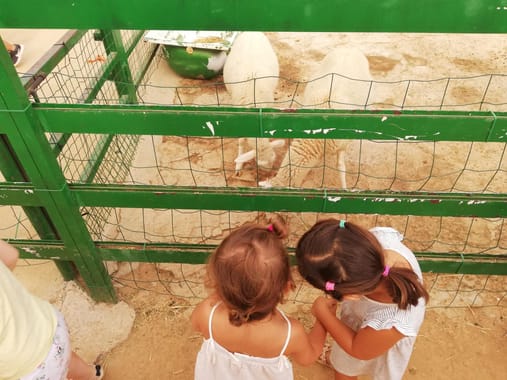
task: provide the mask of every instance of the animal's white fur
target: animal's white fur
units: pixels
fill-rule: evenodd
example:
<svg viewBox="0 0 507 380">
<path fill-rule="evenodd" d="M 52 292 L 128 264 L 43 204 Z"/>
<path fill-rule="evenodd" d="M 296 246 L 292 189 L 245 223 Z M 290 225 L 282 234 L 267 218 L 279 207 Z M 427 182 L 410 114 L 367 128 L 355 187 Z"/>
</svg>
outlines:
<svg viewBox="0 0 507 380">
<path fill-rule="evenodd" d="M 346 47 L 333 50 L 315 67 L 305 88 L 302 99 L 302 107 L 309 108 L 358 109 L 363 108 L 367 100 L 372 79 L 367 58 L 359 49 Z M 305 182 L 312 181 L 312 187 L 347 188 L 346 180 L 345 151 L 349 142 L 348 140 L 322 139 L 296 139 L 291 145 L 287 154 L 284 159 L 276 176 L 269 181 L 260 182 L 261 186 L 267 187 L 276 186 L 304 187 Z"/>
<path fill-rule="evenodd" d="M 232 105 L 250 107 L 274 107 L 274 93 L 278 84 L 279 70 L 279 65 L 277 57 L 267 37 L 262 32 L 242 32 L 235 40 L 225 63 L 223 71 L 223 77 L 226 88 L 231 95 Z M 244 163 L 256 157 L 258 165 L 270 170 L 276 158 L 273 148 L 284 144 L 279 141 L 270 141 L 266 138 L 259 139 L 251 138 L 240 138 L 238 142 L 238 155 L 235 160 L 237 175 L 242 168 Z"/>
</svg>

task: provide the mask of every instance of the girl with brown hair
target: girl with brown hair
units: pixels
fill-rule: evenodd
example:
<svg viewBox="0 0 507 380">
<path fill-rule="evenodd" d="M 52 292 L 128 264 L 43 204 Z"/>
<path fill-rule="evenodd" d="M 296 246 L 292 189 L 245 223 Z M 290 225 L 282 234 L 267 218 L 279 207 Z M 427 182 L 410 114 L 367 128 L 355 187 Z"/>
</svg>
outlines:
<svg viewBox="0 0 507 380">
<path fill-rule="evenodd" d="M 212 291 L 211 295 L 197 305 L 191 316 L 191 322 L 194 329 L 202 334 L 205 339 L 198 354 L 195 369 L 195 380 L 236 379 L 246 380 L 293 379 L 292 365 L 288 357 L 303 365 L 308 365 L 316 361 L 323 348 L 326 333 L 322 325 L 317 322 L 308 334 L 300 322 L 285 315 L 277 306 L 294 287 L 289 264 L 289 257 L 282 241 L 287 235 L 287 230 L 282 221 L 275 219 L 270 225 L 248 224 L 240 227 L 225 238 L 209 259 L 207 267 L 208 284 Z"/>
<path fill-rule="evenodd" d="M 414 343 L 424 318 L 425 306 L 429 296 L 422 283 L 422 273 L 413 252 L 401 242 L 403 236 L 392 228 L 380 227 L 367 230 L 355 224 L 341 220 L 327 219 L 318 222 L 302 236 L 297 245 L 296 252 L 299 272 L 313 286 L 326 292 L 329 297 L 318 297 L 313 304 L 312 312 L 334 339 L 327 361 L 334 367 L 336 380 L 355 379 L 360 375 L 368 375 L 377 380 L 394 380 L 402 378 L 412 352 Z M 341 301 L 340 319 L 336 317 L 337 301 Z"/>
</svg>

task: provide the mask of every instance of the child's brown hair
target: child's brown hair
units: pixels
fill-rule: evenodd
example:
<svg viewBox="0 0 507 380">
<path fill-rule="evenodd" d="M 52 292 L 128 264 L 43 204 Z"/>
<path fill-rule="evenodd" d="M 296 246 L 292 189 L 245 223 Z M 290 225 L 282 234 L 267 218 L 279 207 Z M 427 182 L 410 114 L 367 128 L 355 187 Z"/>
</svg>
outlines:
<svg viewBox="0 0 507 380">
<path fill-rule="evenodd" d="M 410 268 L 396 267 L 391 267 L 386 274 L 383 250 L 375 236 L 369 231 L 353 223 L 331 219 L 327 219 L 318 222 L 300 238 L 296 248 L 296 255 L 299 271 L 303 278 L 315 287 L 324 290 L 340 302 L 344 295 L 358 295 L 370 293 L 385 279 L 390 295 L 401 309 L 407 309 L 409 305 L 417 305 L 420 296 L 428 300 L 428 293 L 414 272 Z M 333 289 L 326 290 L 326 282 L 334 283 Z"/>
<path fill-rule="evenodd" d="M 282 240 L 287 236 L 287 229 L 281 218 L 274 218 L 269 225 L 253 224 L 244 225 L 233 231 L 222 242 L 210 257 L 207 265 L 208 283 L 217 293 L 219 297 L 226 305 L 229 311 L 229 319 L 232 324 L 238 326 L 251 321 L 260 320 L 273 313 L 279 303 L 283 301 L 285 292 L 293 284 L 288 255 Z"/>
</svg>

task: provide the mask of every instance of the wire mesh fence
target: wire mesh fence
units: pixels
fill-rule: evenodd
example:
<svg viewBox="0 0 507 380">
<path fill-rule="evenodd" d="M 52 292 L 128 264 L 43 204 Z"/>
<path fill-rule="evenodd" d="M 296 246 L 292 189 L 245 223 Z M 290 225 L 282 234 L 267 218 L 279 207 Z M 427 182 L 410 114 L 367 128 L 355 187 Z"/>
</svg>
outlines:
<svg viewBox="0 0 507 380">
<path fill-rule="evenodd" d="M 88 222 L 92 235 L 100 241 L 165 243 L 176 242 L 198 243 L 209 246 L 208 251 L 212 251 L 214 245 L 218 244 L 233 226 L 252 221 L 265 221 L 266 215 L 225 211 L 182 210 L 106 209 L 97 209 L 94 218 L 101 216 L 104 220 Z M 388 225 L 395 227 L 405 235 L 404 242 L 414 250 L 449 253 L 456 252 L 466 255 L 466 250 L 490 253 L 503 252 L 507 249 L 507 236 L 500 234 L 505 220 L 453 218 L 441 218 L 437 225 L 428 223 L 428 218 L 355 215 L 313 215 L 288 215 L 289 226 L 298 228 L 297 219 L 302 232 L 321 217 L 343 217 L 367 226 Z M 107 261 L 106 265 L 117 290 L 121 293 L 135 290 L 152 292 L 173 297 L 174 302 L 194 304 L 206 296 L 205 279 L 205 265 L 196 264 L 116 262 Z M 507 281 L 506 276 L 424 273 L 424 278 L 431 295 L 430 308 L 506 307 Z M 0 210 L 2 221 L 0 231 L 3 238 L 38 239 L 36 234 L 20 208 L 3 206 Z M 302 281 L 294 271 L 297 285 L 295 292 L 290 295 L 287 301 L 294 304 L 310 304 L 318 292 Z M 301 233 L 292 231 L 287 244 L 292 248 Z M 492 237 L 484 234 L 484 229 L 497 230 L 497 235 Z M 32 265 L 40 262 L 26 261 L 24 265 Z M 465 237 L 456 231 L 467 231 Z M 138 230 L 140 222 L 144 227 Z"/>
<path fill-rule="evenodd" d="M 352 191 L 393 191 L 504 194 L 507 181 L 506 143 L 424 141 L 400 140 L 338 140 L 308 139 L 291 139 L 274 149 L 272 159 L 267 165 L 255 160 L 247 161 L 239 171 L 235 161 L 238 156 L 238 138 L 133 135 L 75 134 L 67 136 L 50 133 L 48 139 L 55 149 L 58 162 L 67 181 L 74 184 L 84 183 L 138 185 L 259 187 L 346 189 Z M 124 103 L 129 86 L 134 86 L 136 103 L 143 105 L 200 106 L 265 106 L 254 101 L 249 104 L 239 104 L 228 94 L 222 77 L 204 81 L 175 77 L 156 45 L 142 41 L 137 31 L 120 31 L 120 37 L 129 52 L 128 64 L 131 77 L 126 80 L 125 73 L 109 69 L 108 60 L 114 59 L 103 42 L 116 38 L 109 32 L 88 31 L 32 93 L 31 100 L 38 103 L 115 105 Z M 435 79 L 362 80 L 332 73 L 321 78 L 288 78 L 279 76 L 274 108 L 393 110 L 485 111 L 493 113 L 507 110 L 507 75 L 499 73 L 463 76 L 448 76 Z M 87 207 L 80 210 L 95 242 L 218 244 L 228 231 L 244 223 L 265 218 L 264 213 L 221 210 L 196 210 Z M 503 218 L 398 216 L 357 214 L 299 213 L 284 213 L 293 231 L 287 245 L 293 248 L 298 237 L 318 219 L 333 216 L 355 221 L 368 227 L 383 225 L 392 226 L 404 234 L 407 245 L 415 251 L 454 254 L 501 254 L 507 250 L 507 229 Z M 165 263 L 149 264 L 108 262 L 107 266 L 117 286 L 170 294 L 189 302 L 203 298 L 203 266 Z M 425 278 L 432 295 L 432 307 L 505 306 L 506 281 L 504 277 L 432 274 L 426 273 Z M 0 205 L 1 224 L 0 231 L 3 237 L 37 239 L 37 235 L 21 207 Z M 303 95 L 306 86 L 322 82 L 329 86 L 327 98 L 317 103 L 306 103 Z M 336 94 L 333 86 L 340 84 L 360 88 L 362 102 L 352 103 Z M 311 303 L 313 291 L 298 281 L 298 288 L 290 300 L 299 303 Z M 257 155 L 270 139 L 257 138 L 251 144 Z M 143 69 L 155 57 L 145 73 Z"/>
<path fill-rule="evenodd" d="M 377 226 L 392 226 L 403 234 L 406 242 L 413 250 L 422 254 L 426 252 L 457 254 L 499 254 L 507 250 L 507 238 L 504 218 L 443 217 L 351 214 L 279 212 L 291 228 L 287 243 L 288 248 L 294 248 L 299 237 L 318 220 L 329 217 L 348 220 L 370 228 Z M 123 208 L 114 208 L 109 219 L 100 222 L 104 227 L 99 241 L 159 243 L 218 244 L 231 230 L 249 222 L 268 223 L 270 213 L 221 210 L 194 210 Z"/>
<path fill-rule="evenodd" d="M 123 263 L 119 266 L 109 263 L 109 268 L 112 272 L 112 278 L 116 287 L 121 293 L 123 288 L 126 292 L 133 290 L 152 292 L 163 295 L 169 295 L 176 298 L 177 302 L 182 303 L 194 304 L 206 297 L 207 291 L 204 284 L 205 272 L 205 265 L 159 263 L 155 264 L 139 263 Z M 427 308 L 506 307 L 506 290 L 507 280 L 505 276 L 483 275 L 467 275 L 424 273 L 424 280 L 431 297 Z M 293 273 L 297 289 L 288 296 L 286 303 L 310 305 L 321 293 L 303 281 L 294 269 Z"/>
<path fill-rule="evenodd" d="M 328 141 L 316 140 L 299 140 L 285 141 L 282 147 L 276 150 L 274 161 L 267 164 L 247 165 L 239 178 L 232 164 L 237 154 L 233 139 L 164 137 L 161 142 L 157 137 L 144 136 L 149 140 L 142 148 L 144 153 L 154 158 L 150 169 L 156 170 L 162 183 L 172 182 L 163 177 L 172 177 L 175 171 L 179 179 L 186 170 L 185 180 L 177 179 L 183 184 L 213 186 L 215 182 L 225 187 L 231 184 L 251 185 L 272 178 L 275 186 L 306 187 L 345 187 L 335 179 L 344 175 L 350 189 L 408 191 L 433 191 L 497 193 L 506 181 L 505 143 L 436 142 L 410 141 L 410 135 L 403 141 L 343 140 L 338 148 Z M 278 108 L 312 108 L 401 109 L 488 111 L 492 112 L 505 110 L 507 102 L 505 90 L 507 81 L 505 74 L 491 74 L 423 80 L 371 81 L 365 86 L 364 104 L 345 104 L 338 98 L 329 97 L 320 104 L 303 104 L 302 93 L 307 84 L 325 79 L 327 85 L 334 86 L 328 77 L 339 78 L 349 87 L 360 81 L 333 73 L 324 78 L 315 78 L 305 82 L 279 77 L 279 89 L 275 102 Z M 105 54 L 102 41 L 95 41 L 93 32 L 88 32 L 36 90 L 37 98 L 40 102 L 84 103 L 90 91 L 90 83 L 99 83 L 102 74 L 100 67 L 106 65 L 104 60 L 95 61 L 88 57 L 101 57 Z M 139 104 L 180 105 L 235 106 L 220 77 L 205 82 L 191 79 L 175 78 L 169 74 L 163 54 L 159 52 L 137 88 Z M 119 103 L 118 86 L 129 84 L 110 74 L 93 101 L 102 104 L 115 104 Z M 93 161 L 85 155 L 81 157 L 81 146 L 90 147 L 100 144 L 92 137 L 82 135 L 81 140 L 66 145 L 79 145 L 66 155 L 61 167 L 70 168 L 78 162 Z M 128 59 L 132 72 L 136 72 L 154 49 L 154 44 L 139 42 Z M 343 151 L 345 155 L 345 166 L 340 166 L 334 156 Z M 261 147 L 267 144 L 258 138 L 253 148 L 260 154 Z M 136 142 L 128 136 L 125 145 L 135 150 Z M 122 31 L 125 41 L 132 41 L 132 31 Z M 310 171 L 315 179 L 307 178 Z M 329 94 L 335 94 L 330 87 Z"/>
</svg>

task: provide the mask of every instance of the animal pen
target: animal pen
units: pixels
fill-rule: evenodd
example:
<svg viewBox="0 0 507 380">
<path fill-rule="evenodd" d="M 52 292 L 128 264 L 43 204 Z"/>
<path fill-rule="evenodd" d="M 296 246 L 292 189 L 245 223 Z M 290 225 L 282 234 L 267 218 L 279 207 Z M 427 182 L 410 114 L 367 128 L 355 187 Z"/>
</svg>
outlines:
<svg viewBox="0 0 507 380">
<path fill-rule="evenodd" d="M 415 251 L 424 271 L 435 273 L 428 288 L 445 292 L 441 305 L 505 306 L 505 276 L 507 272 L 507 75 L 503 73 L 440 78 L 432 80 L 369 81 L 363 103 L 333 107 L 331 98 L 324 104 L 302 104 L 300 95 L 307 82 L 280 74 L 276 107 L 240 107 L 230 101 L 221 80 L 187 80 L 174 85 L 152 75 L 163 59 L 160 46 L 144 41 L 145 30 L 244 30 L 310 32 L 417 33 L 507 33 L 507 0 L 352 1 L 348 0 L 235 1 L 213 0 L 188 2 L 148 0 L 141 2 L 78 0 L 73 1 L 53 0 L 50 6 L 43 2 L 2 4 L 0 24 L 3 28 L 64 28 L 70 30 L 29 71 L 18 76 L 5 49 L 0 49 L 0 210 L 0 236 L 18 247 L 25 259 L 53 259 L 66 280 L 81 278 L 93 299 L 113 303 L 117 297 L 113 283 L 142 288 L 155 281 L 169 292 L 193 298 L 202 286 L 202 280 L 189 276 L 181 283 L 166 274 L 165 263 L 200 264 L 230 230 L 246 222 L 263 220 L 276 211 L 287 219 L 292 232 L 287 244 L 291 251 L 301 233 L 321 217 L 334 217 L 355 221 L 367 226 L 392 225 L 405 236 L 405 242 Z M 285 139 L 274 169 L 267 170 L 254 162 L 247 163 L 238 176 L 234 166 L 238 138 Z M 301 168 L 291 161 L 291 148 L 297 140 L 320 141 L 324 154 L 313 157 Z M 327 141 L 347 140 L 345 176 L 348 184 L 345 190 L 331 181 L 343 173 L 335 158 L 325 154 Z M 115 263 L 156 263 L 155 277 L 148 280 L 114 271 Z M 258 186 L 284 169 L 290 173 L 286 183 L 272 187 Z M 477 90 L 463 101 L 457 101 L 452 94 L 473 87 Z M 452 285 L 439 285 L 439 274 L 457 274 Z M 467 275 L 482 275 L 479 286 Z M 304 171 L 304 180 L 293 181 L 291 177 Z"/>
</svg>

